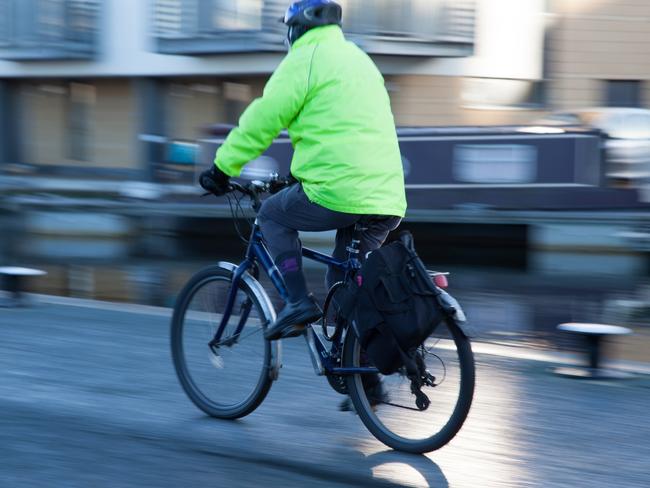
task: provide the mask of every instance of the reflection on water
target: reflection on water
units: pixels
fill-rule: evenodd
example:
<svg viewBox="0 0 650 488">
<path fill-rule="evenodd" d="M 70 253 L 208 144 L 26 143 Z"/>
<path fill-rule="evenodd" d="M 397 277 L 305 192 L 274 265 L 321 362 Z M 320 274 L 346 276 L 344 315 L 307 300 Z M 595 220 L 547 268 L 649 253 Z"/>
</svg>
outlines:
<svg viewBox="0 0 650 488">
<path fill-rule="evenodd" d="M 647 348 L 637 346 L 650 338 L 650 333 L 643 325 L 649 323 L 650 279 L 638 263 L 648 258 L 642 254 L 630 255 L 584 254 L 575 256 L 553 252 L 532 252 L 522 258 L 520 249 L 515 260 L 508 259 L 509 250 L 502 251 L 502 258 L 496 259 L 494 250 L 481 258 L 482 247 L 464 253 L 447 253 L 442 260 L 437 248 L 428 246 L 423 240 L 419 252 L 432 270 L 451 271 L 449 290 L 462 304 L 470 320 L 480 333 L 479 340 L 504 341 L 547 347 L 574 347 L 569 339 L 556 333 L 557 324 L 568 321 L 605 322 L 632 327 L 637 333 L 635 337 L 620 341 L 619 352 L 628 359 L 648 360 Z M 128 242 L 130 251 L 121 253 L 122 258 L 86 259 L 99 249 L 94 242 L 63 242 L 57 238 L 56 247 L 77 258 L 58 259 L 55 253 L 34 263 L 49 272 L 46 278 L 32 283 L 34 290 L 39 292 L 115 301 L 127 301 L 172 307 L 176 296 L 190 276 L 203 267 L 221 260 L 239 262 L 244 249 L 242 243 L 227 236 L 217 240 L 182 235 L 165 236 L 159 241 L 168 257 L 153 259 L 139 251 L 137 243 Z M 304 262 L 310 290 L 321 299 L 325 296 L 324 269 L 319 263 Z M 303 236 L 308 246 L 328 253 L 333 233 Z M 283 306 L 267 278 L 261 277 L 262 281 L 277 308 Z M 125 243 L 113 238 L 110 242 Z"/>
</svg>

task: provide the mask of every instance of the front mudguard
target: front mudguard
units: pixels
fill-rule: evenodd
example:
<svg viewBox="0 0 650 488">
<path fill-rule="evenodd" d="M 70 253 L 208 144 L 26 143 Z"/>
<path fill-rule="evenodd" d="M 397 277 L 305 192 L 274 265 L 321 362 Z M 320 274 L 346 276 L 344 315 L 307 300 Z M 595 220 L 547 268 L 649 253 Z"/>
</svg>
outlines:
<svg viewBox="0 0 650 488">
<path fill-rule="evenodd" d="M 273 305 L 268 295 L 260 283 L 250 274 L 246 272 L 242 275 L 242 279 L 245 283 L 259 299 L 263 314 L 272 322 L 276 320 L 276 313 Z M 282 350 L 280 341 L 273 341 L 271 344 L 271 362 L 269 370 L 269 378 L 274 381 L 278 379 L 280 369 L 282 366 Z M 226 270 L 233 274 L 237 268 L 236 264 L 222 261 L 216 264 Z"/>
</svg>

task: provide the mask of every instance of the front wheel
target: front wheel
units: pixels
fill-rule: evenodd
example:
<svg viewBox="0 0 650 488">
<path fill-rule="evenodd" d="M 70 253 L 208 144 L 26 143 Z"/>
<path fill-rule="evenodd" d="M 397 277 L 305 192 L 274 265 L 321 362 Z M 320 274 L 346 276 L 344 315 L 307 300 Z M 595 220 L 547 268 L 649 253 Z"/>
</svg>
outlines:
<svg viewBox="0 0 650 488">
<path fill-rule="evenodd" d="M 210 416 L 227 419 L 239 418 L 249 414 L 263 401 L 271 386 L 271 345 L 263 336 L 264 329 L 273 320 L 272 311 L 263 305 L 264 299 L 242 279 L 239 283 L 230 318 L 227 322 L 220 342 L 213 347 L 209 345 L 221 322 L 232 283 L 232 271 L 218 266 L 208 268 L 194 275 L 181 292 L 175 305 L 171 327 L 171 344 L 173 361 L 178 378 L 185 392 L 195 405 Z"/>
<path fill-rule="evenodd" d="M 403 370 L 388 376 L 354 374 L 347 377 L 348 391 L 356 411 L 364 424 L 377 439 L 396 450 L 414 453 L 424 453 L 438 449 L 447 444 L 461 428 L 469 412 L 473 396 L 475 380 L 475 367 L 470 341 L 453 321 L 443 321 L 419 349 L 418 353 L 422 358 L 427 370 L 433 378 L 431 386 L 422 386 L 422 391 L 430 399 L 430 405 L 424 410 L 418 409 L 411 388 L 411 383 Z M 367 360 L 353 331 L 348 329 L 345 341 L 343 359 L 344 367 L 354 367 L 367 366 Z"/>
</svg>

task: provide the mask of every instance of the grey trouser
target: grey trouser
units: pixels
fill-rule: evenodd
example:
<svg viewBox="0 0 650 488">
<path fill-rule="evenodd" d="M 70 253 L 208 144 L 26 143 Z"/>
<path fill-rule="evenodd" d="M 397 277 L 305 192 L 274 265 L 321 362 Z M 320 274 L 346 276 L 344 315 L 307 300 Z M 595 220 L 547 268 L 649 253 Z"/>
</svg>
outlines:
<svg viewBox="0 0 650 488">
<path fill-rule="evenodd" d="M 300 183 L 287 188 L 265 200 L 258 215 L 258 221 L 271 255 L 274 259 L 288 252 L 301 252 L 301 244 L 298 237 L 298 231 L 317 231 L 337 230 L 333 256 L 339 260 L 344 260 L 347 255 L 346 248 L 350 243 L 354 235 L 354 225 L 365 215 L 343 213 L 331 210 L 309 201 Z M 369 224 L 361 236 L 360 257 L 365 256 L 367 252 L 379 248 L 388 236 L 389 232 L 397 228 L 401 221 L 401 217 L 379 216 L 369 220 Z M 328 287 L 343 278 L 343 274 L 340 270 L 329 267 L 326 280 Z"/>
</svg>

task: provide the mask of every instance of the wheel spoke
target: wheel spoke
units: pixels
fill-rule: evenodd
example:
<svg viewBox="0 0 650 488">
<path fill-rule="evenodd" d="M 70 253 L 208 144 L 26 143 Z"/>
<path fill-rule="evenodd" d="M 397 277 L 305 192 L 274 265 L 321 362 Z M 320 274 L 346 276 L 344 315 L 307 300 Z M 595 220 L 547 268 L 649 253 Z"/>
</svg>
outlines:
<svg viewBox="0 0 650 488">
<path fill-rule="evenodd" d="M 261 328 L 258 328 L 244 335 L 238 334 L 227 338 L 215 344 L 214 343 L 214 347 L 219 347 L 229 342 L 235 344 L 239 341 L 243 340 L 248 337 L 254 334 L 261 334 L 262 330 Z M 228 347 L 230 346 L 225 346 Z"/>
<path fill-rule="evenodd" d="M 236 418 L 250 413 L 262 400 L 270 387 L 271 381 L 267 373 L 271 359 L 269 342 L 264 339 L 262 332 L 270 319 L 263 310 L 260 299 L 242 282 L 236 294 L 232 313 L 224 327 L 220 341 L 210 346 L 222 322 L 231 284 L 231 273 L 220 268 L 210 268 L 192 278 L 179 297 L 175 311 L 172 326 L 172 348 L 176 370 L 184 390 L 196 405 L 210 415 L 225 418 Z"/>
</svg>

